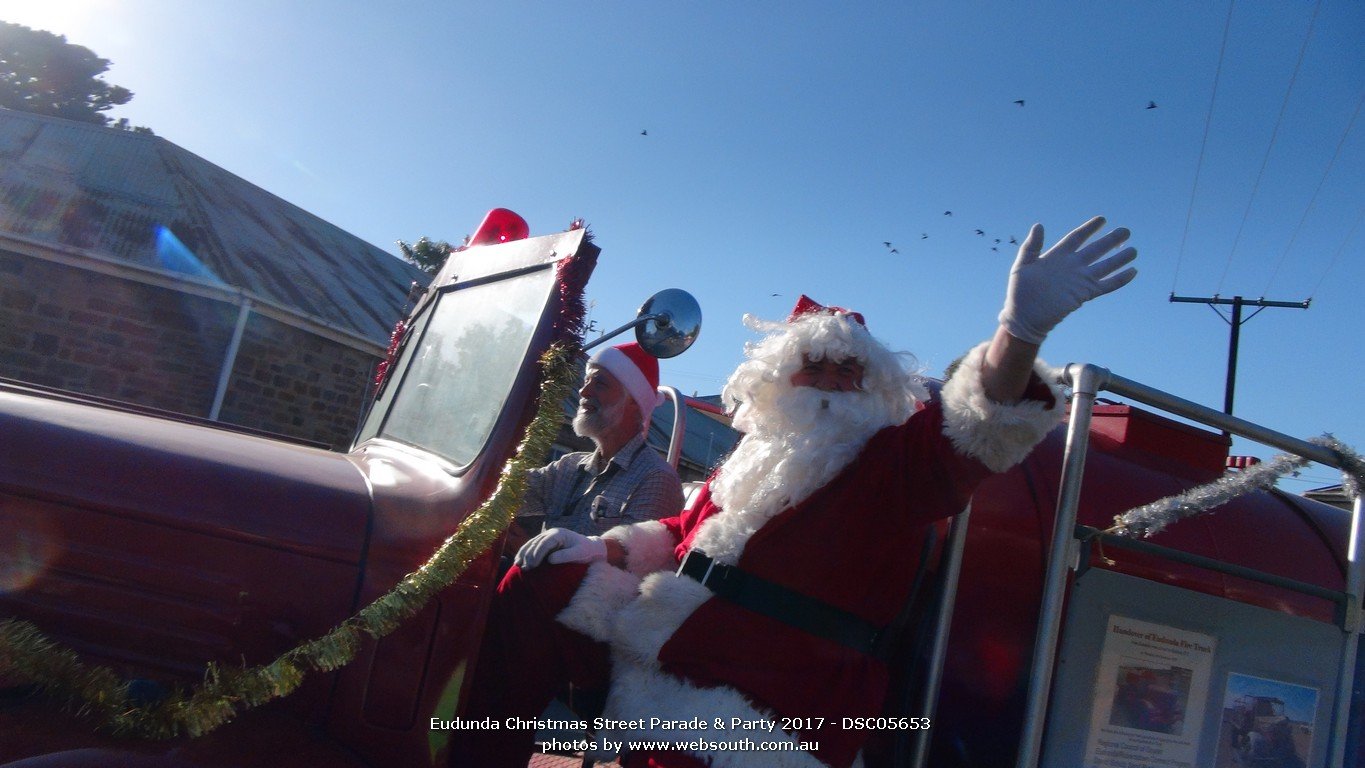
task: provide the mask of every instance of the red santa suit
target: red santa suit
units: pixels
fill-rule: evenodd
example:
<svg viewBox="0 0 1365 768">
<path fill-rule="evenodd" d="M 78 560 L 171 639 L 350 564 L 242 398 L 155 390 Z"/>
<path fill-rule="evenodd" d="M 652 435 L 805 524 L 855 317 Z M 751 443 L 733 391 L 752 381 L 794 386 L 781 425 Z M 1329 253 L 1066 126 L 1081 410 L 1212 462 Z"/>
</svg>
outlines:
<svg viewBox="0 0 1365 768">
<path fill-rule="evenodd" d="M 595 562 L 558 618 L 560 624 L 611 646 L 611 688 L 604 717 L 645 724 L 605 734 L 613 741 L 644 740 L 692 743 L 681 750 L 719 768 L 746 766 L 852 766 L 869 731 L 843 728 L 841 718 L 879 716 L 888 684 L 888 669 L 880 658 L 721 598 L 695 579 L 674 573 L 693 547 L 724 564 L 847 613 L 876 628 L 890 625 L 906 602 L 918 562 L 916 543 L 929 523 L 962 510 L 979 481 L 1020 461 L 1060 419 L 1059 394 L 1040 383 L 1054 378 L 1041 366 L 1024 401 L 1005 406 L 986 399 L 979 380 L 985 344 L 969 352 L 936 401 L 918 403 L 908 419 L 901 417 L 858 442 L 813 489 L 797 489 L 785 503 L 754 503 L 739 509 L 722 509 L 710 483 L 697 503 L 677 517 L 616 528 L 605 535 L 622 543 L 629 557 L 626 570 Z M 876 350 L 845 348 L 867 343 L 846 315 L 826 316 L 815 322 L 835 328 L 840 339 L 805 338 L 779 354 L 837 359 L 876 356 Z M 823 726 L 786 732 L 779 727 L 784 718 L 823 718 Z M 769 745 L 761 751 L 735 746 L 748 743 Z M 665 722 L 651 728 L 651 717 Z"/>
</svg>

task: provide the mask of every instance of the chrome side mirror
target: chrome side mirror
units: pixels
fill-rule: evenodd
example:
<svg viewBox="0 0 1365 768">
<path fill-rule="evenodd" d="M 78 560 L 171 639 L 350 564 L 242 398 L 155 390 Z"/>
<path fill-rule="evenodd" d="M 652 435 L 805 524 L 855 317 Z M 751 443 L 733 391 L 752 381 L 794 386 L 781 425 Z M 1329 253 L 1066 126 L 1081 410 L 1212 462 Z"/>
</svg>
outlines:
<svg viewBox="0 0 1365 768">
<path fill-rule="evenodd" d="M 646 352 L 655 357 L 665 359 L 679 355 L 691 346 L 699 334 L 701 325 L 701 311 L 698 303 L 692 295 L 680 289 L 665 289 L 655 294 L 645 301 L 638 310 L 636 319 L 583 346 L 585 351 L 594 347 L 634 326 L 637 341 Z"/>
<path fill-rule="evenodd" d="M 699 335 L 701 324 L 701 311 L 698 303 L 692 295 L 680 289 L 666 289 L 657 293 L 642 304 L 637 314 L 641 321 L 635 328 L 636 339 L 643 349 L 654 357 L 663 359 L 677 356 L 689 348 Z"/>
</svg>

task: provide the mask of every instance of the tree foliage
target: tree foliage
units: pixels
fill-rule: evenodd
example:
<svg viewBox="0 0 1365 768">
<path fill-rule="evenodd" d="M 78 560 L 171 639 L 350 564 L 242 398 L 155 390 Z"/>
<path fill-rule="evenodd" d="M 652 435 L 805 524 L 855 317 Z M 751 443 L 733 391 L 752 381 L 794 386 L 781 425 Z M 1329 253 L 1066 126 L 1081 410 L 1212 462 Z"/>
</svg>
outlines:
<svg viewBox="0 0 1365 768">
<path fill-rule="evenodd" d="M 100 76 L 111 64 L 85 47 L 67 42 L 64 36 L 0 20 L 0 107 L 107 126 L 112 120 L 103 112 L 132 100 L 133 93 L 125 88 L 105 82 Z M 145 132 L 150 131 L 129 126 L 124 119 L 118 127 Z"/>
<path fill-rule="evenodd" d="M 435 275 L 444 263 L 449 254 L 455 249 L 446 241 L 434 241 L 424 236 L 414 243 L 410 244 L 401 240 L 397 242 L 404 260 L 431 275 Z"/>
<path fill-rule="evenodd" d="M 127 118 L 121 117 L 110 124 L 110 127 L 116 128 L 122 130 L 128 130 L 135 133 L 150 135 L 154 135 L 152 129 L 146 126 L 135 126 L 130 123 Z"/>
</svg>

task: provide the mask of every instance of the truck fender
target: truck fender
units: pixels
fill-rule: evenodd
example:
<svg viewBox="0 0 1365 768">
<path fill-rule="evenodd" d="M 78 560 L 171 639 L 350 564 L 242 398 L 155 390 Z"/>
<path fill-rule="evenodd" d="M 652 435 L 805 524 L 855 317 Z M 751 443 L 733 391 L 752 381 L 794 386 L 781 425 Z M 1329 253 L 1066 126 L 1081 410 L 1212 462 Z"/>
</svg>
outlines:
<svg viewBox="0 0 1365 768">
<path fill-rule="evenodd" d="M 197 764 L 169 755 L 153 755 L 139 754 L 122 750 L 102 748 L 84 748 L 51 753 L 23 759 L 4 764 L 1 768 L 195 768 Z"/>
</svg>

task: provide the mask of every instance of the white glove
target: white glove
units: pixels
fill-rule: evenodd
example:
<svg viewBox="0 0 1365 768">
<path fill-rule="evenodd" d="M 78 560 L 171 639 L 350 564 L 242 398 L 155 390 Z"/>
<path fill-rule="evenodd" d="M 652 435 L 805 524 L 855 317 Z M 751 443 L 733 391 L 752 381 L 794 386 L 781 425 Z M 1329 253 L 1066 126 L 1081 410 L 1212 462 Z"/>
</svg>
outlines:
<svg viewBox="0 0 1365 768">
<path fill-rule="evenodd" d="M 1008 333 L 1022 341 L 1039 344 L 1060 321 L 1087 301 L 1115 290 L 1130 282 L 1136 274 L 1136 268 L 1120 270 L 1136 258 L 1136 249 L 1128 247 L 1105 259 L 1110 251 L 1124 243 L 1131 233 L 1125 228 L 1117 228 L 1090 244 L 1084 243 L 1106 223 L 1103 217 L 1095 217 L 1071 232 L 1042 255 L 1043 227 L 1035 223 L 1020 248 L 1010 273 L 1005 303 L 998 320 Z"/>
<path fill-rule="evenodd" d="M 519 549 L 514 558 L 514 563 L 523 570 L 535 568 L 548 558 L 548 562 L 552 564 L 568 562 L 590 562 L 607 559 L 606 543 L 599 537 L 588 537 L 566 529 L 553 528 L 542 532 L 529 540 Z"/>
</svg>

